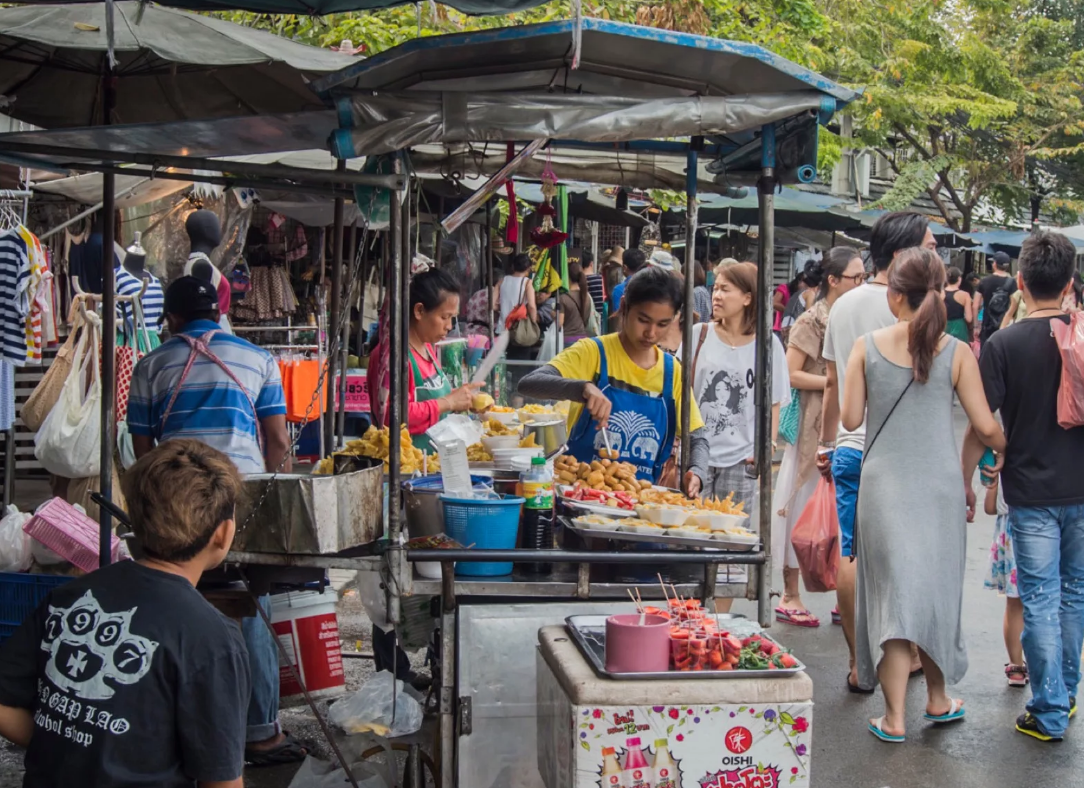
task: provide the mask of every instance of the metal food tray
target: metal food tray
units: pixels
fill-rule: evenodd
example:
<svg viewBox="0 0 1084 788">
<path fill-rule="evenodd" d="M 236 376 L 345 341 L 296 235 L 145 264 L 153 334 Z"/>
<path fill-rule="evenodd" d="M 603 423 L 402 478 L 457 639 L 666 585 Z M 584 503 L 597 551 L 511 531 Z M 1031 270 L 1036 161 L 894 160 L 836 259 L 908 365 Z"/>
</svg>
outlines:
<svg viewBox="0 0 1084 788">
<path fill-rule="evenodd" d="M 626 681 L 732 679 L 789 677 L 807 669 L 800 659 L 797 667 L 767 670 L 685 671 L 671 670 L 660 672 L 615 673 L 605 669 L 605 623 L 608 615 L 574 615 L 566 618 L 566 628 L 596 673 L 607 678 Z M 762 634 L 763 638 L 779 645 L 778 641 Z"/>
<path fill-rule="evenodd" d="M 562 518 L 567 528 L 582 537 L 610 539 L 621 541 L 640 542 L 702 548 L 726 552 L 748 552 L 754 550 L 759 544 L 759 539 L 752 543 L 743 542 L 739 543 L 713 538 L 703 538 L 674 535 L 668 535 L 664 532 L 657 534 L 638 533 L 618 530 L 584 528 L 575 523 L 572 518 Z"/>
</svg>

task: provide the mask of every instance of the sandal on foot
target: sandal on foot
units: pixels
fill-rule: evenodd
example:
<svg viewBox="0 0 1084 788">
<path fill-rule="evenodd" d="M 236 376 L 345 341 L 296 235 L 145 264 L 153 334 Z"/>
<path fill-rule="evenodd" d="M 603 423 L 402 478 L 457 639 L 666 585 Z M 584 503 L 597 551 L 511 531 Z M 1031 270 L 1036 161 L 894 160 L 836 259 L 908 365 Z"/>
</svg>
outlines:
<svg viewBox="0 0 1084 788">
<path fill-rule="evenodd" d="M 1026 664 L 1016 665 L 1010 663 L 1005 666 L 1005 672 L 1009 686 L 1021 688 L 1027 686 L 1029 682 L 1028 670 Z"/>
<path fill-rule="evenodd" d="M 841 614 L 838 607 L 832 609 L 831 614 L 831 620 L 833 625 L 842 625 L 842 619 Z"/>
<path fill-rule="evenodd" d="M 307 750 L 302 744 L 288 733 L 284 733 L 284 738 L 279 744 L 272 748 L 265 750 L 246 749 L 244 759 L 247 765 L 254 767 L 264 767 L 303 762 L 307 755 Z"/>
<path fill-rule="evenodd" d="M 776 620 L 785 623 L 800 627 L 815 628 L 820 626 L 820 622 L 818 618 L 810 612 L 797 609 L 778 607 L 775 610 Z"/>
<path fill-rule="evenodd" d="M 875 736 L 882 741 L 889 743 L 903 743 L 905 740 L 905 736 L 899 736 L 887 733 L 883 730 L 884 716 L 871 721 L 868 726 L 868 730 Z"/>
<path fill-rule="evenodd" d="M 946 713 L 939 715 L 932 715 L 928 712 L 924 714 L 924 719 L 936 724 L 942 724 L 956 722 L 964 719 L 966 712 L 963 701 L 958 699 L 952 699 L 950 703 L 950 708 Z"/>
</svg>

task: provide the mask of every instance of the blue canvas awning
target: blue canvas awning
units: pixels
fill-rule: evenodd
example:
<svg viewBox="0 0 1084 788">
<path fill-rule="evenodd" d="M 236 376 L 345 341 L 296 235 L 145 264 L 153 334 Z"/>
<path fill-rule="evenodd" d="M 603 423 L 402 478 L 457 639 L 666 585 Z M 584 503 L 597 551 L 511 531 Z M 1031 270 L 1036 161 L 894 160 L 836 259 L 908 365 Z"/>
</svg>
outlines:
<svg viewBox="0 0 1084 788">
<path fill-rule="evenodd" d="M 972 232 L 969 237 L 976 244 L 970 248 L 974 251 L 978 251 L 988 254 L 992 254 L 996 252 L 1004 252 L 1014 257 L 1018 256 L 1023 243 L 1031 233 L 1027 231 L 1003 230 L 987 230 L 989 231 Z M 1066 228 L 1071 232 L 1065 234 L 1078 250 L 1078 254 L 1084 254 L 1084 237 L 1080 237 L 1072 232 L 1074 228 Z M 1044 229 L 1059 233 L 1060 228 L 1053 227 Z"/>
<path fill-rule="evenodd" d="M 870 228 L 889 211 L 869 209 L 860 211 L 849 210 L 841 206 L 833 208 L 833 212 L 846 217 L 851 221 L 852 236 L 865 240 L 868 238 Z M 965 234 L 958 232 L 936 220 L 931 219 L 928 226 L 936 239 L 939 246 L 951 248 L 966 248 L 972 246 L 974 234 Z"/>
</svg>

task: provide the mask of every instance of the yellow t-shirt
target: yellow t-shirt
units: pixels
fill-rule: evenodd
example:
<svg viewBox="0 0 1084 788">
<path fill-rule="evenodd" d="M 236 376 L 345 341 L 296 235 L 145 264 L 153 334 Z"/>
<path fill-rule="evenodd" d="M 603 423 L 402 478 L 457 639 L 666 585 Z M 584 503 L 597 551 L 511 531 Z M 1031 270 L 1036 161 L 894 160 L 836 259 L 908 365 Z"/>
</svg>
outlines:
<svg viewBox="0 0 1084 788">
<path fill-rule="evenodd" d="M 620 381 L 626 390 L 649 395 L 662 393 L 664 382 L 664 352 L 658 349 L 657 363 L 650 369 L 643 369 L 631 360 L 620 341 L 619 334 L 613 333 L 599 337 L 607 356 L 608 374 L 611 381 Z M 549 362 L 567 379 L 594 381 L 600 371 L 600 359 L 597 346 L 593 338 L 580 339 Z M 675 358 L 672 387 L 676 406 L 677 428 L 680 431 L 681 415 L 681 365 Z M 567 423 L 570 434 L 584 407 L 583 402 L 571 402 Z M 694 431 L 705 426 L 697 405 L 693 399 L 690 415 L 690 430 Z"/>
</svg>

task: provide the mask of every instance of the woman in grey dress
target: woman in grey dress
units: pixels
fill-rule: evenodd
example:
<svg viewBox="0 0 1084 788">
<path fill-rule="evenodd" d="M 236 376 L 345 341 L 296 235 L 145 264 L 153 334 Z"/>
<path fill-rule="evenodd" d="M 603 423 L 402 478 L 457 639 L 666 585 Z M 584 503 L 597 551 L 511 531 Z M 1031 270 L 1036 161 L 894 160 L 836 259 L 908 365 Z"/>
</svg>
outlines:
<svg viewBox="0 0 1084 788">
<path fill-rule="evenodd" d="M 842 419 L 846 429 L 857 429 L 868 409 L 867 434 L 856 525 L 857 582 L 856 649 L 859 684 L 868 688 L 881 682 L 886 702 L 886 715 L 870 721 L 869 730 L 883 741 L 903 742 L 905 733 L 905 701 L 911 662 L 910 643 L 918 646 L 928 690 L 925 718 L 935 723 L 954 722 L 964 717 L 963 701 L 948 697 L 945 685 L 960 682 L 968 666 L 960 627 L 965 561 L 966 496 L 952 418 L 954 389 L 978 436 L 996 451 L 1004 451 L 1005 436 L 987 406 L 977 362 L 968 346 L 945 334 L 946 313 L 943 301 L 944 265 L 935 253 L 915 247 L 899 254 L 889 270 L 889 304 L 899 323 L 859 338 L 848 361 Z"/>
</svg>

